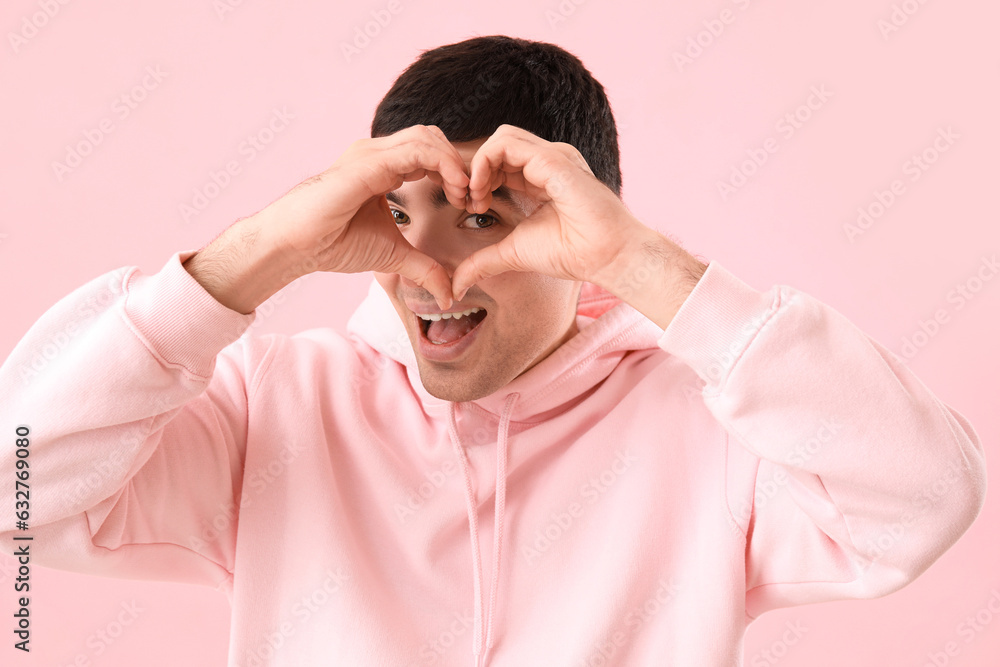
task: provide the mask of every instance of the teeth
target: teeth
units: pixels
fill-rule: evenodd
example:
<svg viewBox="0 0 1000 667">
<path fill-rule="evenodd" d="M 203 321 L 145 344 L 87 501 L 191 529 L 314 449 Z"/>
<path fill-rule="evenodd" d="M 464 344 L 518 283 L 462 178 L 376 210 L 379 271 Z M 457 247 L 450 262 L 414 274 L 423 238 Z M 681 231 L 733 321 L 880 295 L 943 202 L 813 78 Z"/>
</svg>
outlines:
<svg viewBox="0 0 1000 667">
<path fill-rule="evenodd" d="M 423 314 L 417 313 L 417 316 L 426 321 L 438 321 L 442 319 L 456 319 L 470 315 L 479 312 L 481 309 L 477 307 L 461 312 L 434 314 Z"/>
</svg>

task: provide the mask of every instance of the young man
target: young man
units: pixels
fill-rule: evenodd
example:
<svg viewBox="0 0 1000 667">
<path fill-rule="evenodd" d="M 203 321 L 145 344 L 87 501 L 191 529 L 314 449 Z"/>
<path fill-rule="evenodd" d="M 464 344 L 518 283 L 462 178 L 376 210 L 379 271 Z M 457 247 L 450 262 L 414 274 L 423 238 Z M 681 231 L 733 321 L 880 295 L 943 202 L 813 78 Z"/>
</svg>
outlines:
<svg viewBox="0 0 1000 667">
<path fill-rule="evenodd" d="M 370 139 L 357 141 L 326 171 L 300 184 L 257 214 L 237 222 L 201 251 L 176 253 L 155 275 L 128 266 L 92 281 L 58 303 L 31 329 L 0 370 L 2 432 L 29 431 L 33 562 L 100 574 L 202 583 L 226 591 L 233 603 L 230 665 L 739 665 L 745 626 L 768 609 L 817 601 L 885 595 L 917 577 L 969 527 L 984 501 L 983 450 L 970 423 L 934 396 L 899 360 L 830 307 L 787 285 L 757 292 L 714 261 L 706 265 L 634 217 L 620 200 L 617 133 L 604 90 L 575 57 L 552 45 L 497 36 L 472 39 L 426 52 L 402 74 L 376 110 Z M 241 339 L 259 304 L 294 279 L 312 271 L 375 272 L 377 281 L 342 335 L 329 330 Z M 35 352 L 61 333 L 68 343 L 40 372 L 30 365 Z M 14 496 L 3 487 L 4 527 L 14 526 Z M 2 444 L 2 470 L 13 469 L 18 453 Z"/>
</svg>

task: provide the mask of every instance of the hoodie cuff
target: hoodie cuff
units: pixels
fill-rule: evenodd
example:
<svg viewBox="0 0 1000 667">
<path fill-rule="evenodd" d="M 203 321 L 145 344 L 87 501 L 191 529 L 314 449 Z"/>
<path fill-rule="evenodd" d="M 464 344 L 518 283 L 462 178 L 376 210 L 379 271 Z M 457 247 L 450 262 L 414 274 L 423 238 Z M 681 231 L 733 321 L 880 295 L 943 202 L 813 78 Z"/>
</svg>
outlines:
<svg viewBox="0 0 1000 667">
<path fill-rule="evenodd" d="M 182 367 L 192 374 L 208 378 L 213 371 L 215 358 L 221 350 L 238 339 L 256 318 L 256 311 L 246 314 L 239 313 L 221 304 L 196 281 L 183 266 L 183 262 L 197 251 L 186 251 L 175 253 L 158 273 L 146 276 L 136 269 L 126 276 L 124 287 L 125 295 L 124 316 L 149 349 L 165 364 Z"/>
<path fill-rule="evenodd" d="M 685 361 L 706 383 L 706 392 L 720 390 L 730 372 L 757 334 L 778 309 L 780 288 L 776 287 L 766 292 L 759 291 L 742 281 L 713 260 L 683 304 L 658 341 L 659 347 Z"/>
</svg>

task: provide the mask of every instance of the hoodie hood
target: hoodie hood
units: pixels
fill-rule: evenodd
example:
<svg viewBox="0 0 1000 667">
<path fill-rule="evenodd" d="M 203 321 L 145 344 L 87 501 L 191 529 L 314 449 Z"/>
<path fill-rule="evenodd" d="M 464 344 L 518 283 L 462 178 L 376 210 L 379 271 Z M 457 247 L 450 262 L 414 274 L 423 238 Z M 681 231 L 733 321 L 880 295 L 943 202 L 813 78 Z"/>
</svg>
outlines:
<svg viewBox="0 0 1000 667">
<path fill-rule="evenodd" d="M 533 422 L 543 420 L 546 413 L 568 405 L 606 377 L 629 351 L 655 348 L 664 331 L 632 307 L 596 285 L 583 283 L 577 311 L 578 333 L 546 358 L 493 394 L 471 402 L 497 416 L 503 413 L 508 394 L 517 393 L 519 398 L 510 417 L 517 422 Z M 419 378 L 415 355 L 404 326 L 384 290 L 373 279 L 368 294 L 347 323 L 347 333 L 359 338 L 376 350 L 405 366 L 414 389 L 429 414 L 446 415 L 449 403 L 428 393 Z"/>
<path fill-rule="evenodd" d="M 511 421 L 526 423 L 538 422 L 569 408 L 611 373 L 629 351 L 656 348 L 663 331 L 639 312 L 601 288 L 589 283 L 583 283 L 577 310 L 578 333 L 543 360 L 496 392 L 471 402 L 498 418 L 496 454 L 496 485 L 494 493 L 494 527 L 491 580 L 487 599 L 482 580 L 482 562 L 478 531 L 479 504 L 473 486 L 468 459 L 456 417 L 456 403 L 443 400 L 428 393 L 420 380 L 415 355 L 404 326 L 385 291 L 373 279 L 367 296 L 348 322 L 347 331 L 381 353 L 404 365 L 410 382 L 428 415 L 447 419 L 450 442 L 463 477 L 471 547 L 474 599 L 473 658 L 475 667 L 488 666 L 495 637 L 496 611 L 501 593 L 499 586 L 503 566 L 508 447 L 508 432 Z"/>
</svg>

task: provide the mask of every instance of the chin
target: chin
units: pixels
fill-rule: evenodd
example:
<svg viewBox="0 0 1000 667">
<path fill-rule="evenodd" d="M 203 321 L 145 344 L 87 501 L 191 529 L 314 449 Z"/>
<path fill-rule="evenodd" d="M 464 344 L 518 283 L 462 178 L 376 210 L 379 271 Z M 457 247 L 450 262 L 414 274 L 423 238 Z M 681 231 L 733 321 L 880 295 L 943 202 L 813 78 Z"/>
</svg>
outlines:
<svg viewBox="0 0 1000 667">
<path fill-rule="evenodd" d="M 438 399 L 454 402 L 461 402 L 477 400 L 498 391 L 510 381 L 497 381 L 494 373 L 482 368 L 475 372 L 441 369 L 428 362 L 418 359 L 418 369 L 421 381 L 426 391 Z"/>
<path fill-rule="evenodd" d="M 433 370 L 428 371 L 422 367 L 419 369 L 421 381 L 426 391 L 438 399 L 454 402 L 472 401 L 488 395 L 494 392 L 482 387 L 477 388 L 469 387 L 467 382 L 459 381 L 450 381 Z"/>
</svg>

